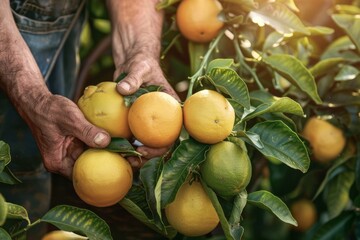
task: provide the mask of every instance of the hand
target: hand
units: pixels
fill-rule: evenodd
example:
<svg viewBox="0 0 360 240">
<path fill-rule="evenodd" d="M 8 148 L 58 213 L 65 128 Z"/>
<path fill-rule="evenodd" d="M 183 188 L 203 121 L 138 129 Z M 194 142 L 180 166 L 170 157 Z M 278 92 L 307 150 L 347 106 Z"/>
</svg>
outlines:
<svg viewBox="0 0 360 240">
<path fill-rule="evenodd" d="M 161 86 L 163 91 L 171 95 L 179 101 L 180 99 L 165 77 L 160 66 L 161 36 L 163 17 L 163 12 L 156 9 L 157 0 L 150 0 L 146 1 L 136 0 L 108 0 L 107 2 L 110 13 L 112 24 L 112 48 L 115 67 L 114 79 L 117 79 L 120 74 L 127 73 L 126 77 L 117 84 L 117 89 L 121 95 L 126 95 L 133 94 L 142 86 L 156 85 Z M 163 155 L 169 148 L 156 149 L 145 146 L 139 146 L 136 150 L 142 154 L 141 163 L 137 157 L 127 158 L 133 166 L 138 165 L 140 168 L 148 159 Z"/>
<path fill-rule="evenodd" d="M 123 73 L 127 73 L 126 77 L 119 82 L 117 86 L 118 92 L 123 95 L 128 95 L 132 94 L 138 90 L 141 86 L 145 86 L 154 85 L 161 86 L 163 91 L 171 95 L 180 102 L 180 99 L 174 90 L 165 77 L 158 61 L 152 58 L 141 53 L 137 53 L 137 54 L 123 64 L 118 65 L 114 74 L 115 78 Z"/>
<path fill-rule="evenodd" d="M 110 141 L 110 137 L 108 133 L 101 129 L 89 123 L 85 118 L 75 103 L 64 97 L 56 95 L 49 94 L 38 104 L 35 110 L 38 114 L 34 114 L 30 121 L 28 121 L 30 127 L 36 140 L 43 159 L 44 166 L 48 171 L 63 175 L 71 179 L 74 162 L 85 149 L 85 144 L 91 147 L 99 148 L 106 147 Z"/>
<path fill-rule="evenodd" d="M 141 147 L 137 147 L 136 151 L 143 155 L 140 157 L 135 156 L 127 157 L 127 159 L 130 163 L 132 167 L 136 170 L 139 168 L 140 168 L 149 160 L 156 157 L 162 156 L 170 149 L 168 148 L 150 148 L 146 146 L 139 146 Z"/>
</svg>

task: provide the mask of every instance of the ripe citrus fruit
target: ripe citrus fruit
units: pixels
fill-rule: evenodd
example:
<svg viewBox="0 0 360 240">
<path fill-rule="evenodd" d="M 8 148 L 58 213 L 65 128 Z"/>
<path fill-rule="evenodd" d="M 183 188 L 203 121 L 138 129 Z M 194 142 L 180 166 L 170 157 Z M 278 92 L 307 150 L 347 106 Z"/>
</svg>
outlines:
<svg viewBox="0 0 360 240">
<path fill-rule="evenodd" d="M 232 106 L 226 98 L 221 94 L 212 90 L 202 90 L 197 92 L 186 99 L 183 107 L 184 119 L 184 124 L 185 128 L 189 134 L 191 136 L 198 141 L 203 143 L 212 144 L 219 142 L 223 140 L 231 134 L 235 120 L 235 112 Z"/>
<path fill-rule="evenodd" d="M 252 168 L 251 163 L 246 151 L 245 151 L 239 146 L 234 143 L 227 141 L 222 141 L 222 142 L 212 145 L 206 155 L 206 159 L 201 166 L 201 175 L 206 184 L 211 188 L 219 195 L 226 198 L 233 196 L 245 189 L 250 181 L 252 174 Z"/>
<path fill-rule="evenodd" d="M 135 101 L 131 106 L 129 111 L 128 120 L 130 128 L 135 138 L 145 145 L 151 147 L 157 148 L 169 146 L 177 139 L 180 134 L 183 121 L 181 104 L 173 97 L 165 92 L 150 92 L 142 95 L 138 98 Z"/>
<path fill-rule="evenodd" d="M 346 144 L 346 139 L 341 129 L 337 127 L 325 120 L 317 117 L 311 117 L 306 123 L 302 132 L 302 136 L 309 141 L 315 161 L 323 163 L 329 162 L 335 158 L 341 153 L 344 148 Z"/>
<path fill-rule="evenodd" d="M 93 124 L 105 130 L 113 137 L 117 137 L 128 138 L 131 136 L 131 133 L 127 120 L 129 108 L 125 105 L 123 96 L 118 93 L 116 89 L 116 82 L 101 82 L 95 86 L 91 85 L 91 86 L 86 87 L 83 94 L 78 101 L 78 105 L 80 109 L 83 113 L 86 119 Z"/>
<path fill-rule="evenodd" d="M 204 235 L 212 231 L 219 223 L 219 219 L 215 209 L 210 199 L 204 190 L 200 182 L 195 181 L 191 183 L 187 181 L 180 187 L 177 193 L 175 200 L 171 203 L 165 208 L 165 212 L 167 219 L 171 226 L 181 233 L 186 236 L 199 236 Z"/>
<path fill-rule="evenodd" d="M 223 27 L 224 23 L 218 19 L 218 14 L 222 11 L 222 6 L 219 1 L 215 0 L 182 0 L 178 6 L 176 14 L 176 21 L 180 32 L 188 39 L 195 42 L 205 43 L 211 41 L 215 37 L 216 37 L 221 28 Z"/>
<path fill-rule="evenodd" d="M 315 206 L 313 202 L 307 199 L 299 199 L 291 204 L 290 209 L 291 212 L 298 224 L 298 226 L 293 228 L 297 231 L 302 232 L 303 232 L 311 228 L 316 221 L 317 217 L 317 211 Z"/>
<path fill-rule="evenodd" d="M 93 206 L 102 207 L 114 205 L 124 197 L 132 186 L 133 174 L 131 166 L 128 161 L 123 158 L 120 154 L 101 149 L 88 149 L 80 155 L 80 157 L 75 162 L 73 170 L 73 185 L 76 193 L 83 201 Z"/>
<path fill-rule="evenodd" d="M 65 231 L 59 230 L 55 230 L 48 233 L 44 236 L 43 236 L 42 240 L 85 240 L 89 238 L 82 236 L 76 234 L 72 232 Z"/>
</svg>

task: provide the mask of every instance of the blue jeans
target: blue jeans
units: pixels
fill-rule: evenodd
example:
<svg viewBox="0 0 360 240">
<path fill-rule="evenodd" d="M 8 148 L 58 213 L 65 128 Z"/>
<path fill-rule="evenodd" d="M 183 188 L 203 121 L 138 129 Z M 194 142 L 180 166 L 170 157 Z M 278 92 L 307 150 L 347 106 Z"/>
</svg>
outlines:
<svg viewBox="0 0 360 240">
<path fill-rule="evenodd" d="M 81 32 L 86 15 L 85 6 L 85 0 L 15 0 L 10 0 L 15 21 L 22 36 L 28 45 L 41 71 L 49 90 L 54 94 L 59 94 L 72 99 L 76 84 L 76 78 L 79 66 L 79 59 L 78 52 Z M 30 130 L 24 121 L 20 117 L 7 98 L 4 93 L 0 92 L 0 140 L 4 141 L 10 145 L 12 160 L 9 167 L 23 183 L 13 186 L 0 184 L 0 191 L 8 202 L 20 204 L 28 210 L 30 219 L 35 220 L 42 216 L 48 209 L 50 198 L 51 175 L 43 168 L 41 156 Z M 27 239 L 41 239 L 34 235 Z"/>
</svg>

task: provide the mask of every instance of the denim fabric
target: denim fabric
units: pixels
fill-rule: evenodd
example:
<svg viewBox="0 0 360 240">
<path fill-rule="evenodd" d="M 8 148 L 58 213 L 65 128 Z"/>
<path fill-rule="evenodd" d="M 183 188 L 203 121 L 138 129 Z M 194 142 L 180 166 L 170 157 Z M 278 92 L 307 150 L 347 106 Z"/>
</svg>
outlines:
<svg viewBox="0 0 360 240">
<path fill-rule="evenodd" d="M 43 75 L 49 90 L 55 94 L 59 94 L 71 98 L 73 94 L 79 64 L 78 51 L 81 31 L 86 15 L 84 5 L 86 0 L 11 0 L 13 15 L 22 36 L 28 45 Z M 21 118 L 8 100 L 4 93 L 0 92 L 0 139 L 9 144 L 12 160 L 8 167 L 24 182 L 15 186 L 0 184 L 0 191 L 7 201 L 19 204 L 26 207 L 29 212 L 29 217 L 33 220 L 39 219 L 49 209 L 51 189 L 51 176 L 43 167 L 40 153 L 29 128 Z M 42 234 L 40 230 L 30 234 L 27 239 L 39 239 Z"/>
<path fill-rule="evenodd" d="M 15 0 L 10 2 L 13 9 L 13 15 L 21 34 L 28 45 L 40 69 L 51 92 L 55 94 L 60 94 L 70 98 L 72 97 L 74 90 L 79 63 L 78 50 L 80 35 L 85 16 L 85 12 L 78 7 L 85 1 L 74 0 L 72 5 L 69 0 L 65 1 L 59 1 L 31 0 L 25 1 Z M 40 168 L 41 163 L 41 157 L 33 137 L 28 127 L 15 110 L 4 95 L 0 93 L 0 139 L 5 141 L 10 145 L 12 157 L 12 161 L 10 167 L 15 171 L 29 171 Z M 56 17 L 50 17 L 52 13 Z M 65 14 L 60 16 L 59 13 Z M 79 15 L 77 19 L 74 18 Z M 68 30 L 72 27 L 71 31 Z"/>
</svg>

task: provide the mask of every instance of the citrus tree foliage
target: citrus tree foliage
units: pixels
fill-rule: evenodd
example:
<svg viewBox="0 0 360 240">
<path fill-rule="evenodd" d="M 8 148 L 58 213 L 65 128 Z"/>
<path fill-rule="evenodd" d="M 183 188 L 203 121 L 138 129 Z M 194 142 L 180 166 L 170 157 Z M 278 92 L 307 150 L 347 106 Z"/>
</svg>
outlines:
<svg viewBox="0 0 360 240">
<path fill-rule="evenodd" d="M 360 123 L 359 119 L 360 87 L 359 70 L 360 24 L 358 3 L 349 1 L 345 4 L 336 1 L 325 11 L 330 15 L 320 24 L 302 19 L 301 10 L 295 1 L 220 0 L 223 10 L 219 17 L 226 23 L 221 32 L 209 44 L 200 44 L 189 41 L 182 36 L 176 27 L 175 16 L 178 0 L 161 0 L 157 6 L 167 14 L 164 29 L 162 59 L 169 81 L 186 83 L 188 87 L 182 92 L 184 100 L 200 89 L 213 89 L 224 95 L 236 110 L 236 124 L 227 140 L 236 143 L 247 151 L 253 166 L 252 180 L 246 190 L 230 199 L 223 199 L 202 182 L 219 216 L 223 237 L 227 239 L 239 239 L 243 237 L 257 239 L 263 237 L 261 232 L 269 238 L 282 239 L 295 237 L 291 225 L 298 225 L 287 206 L 297 199 L 303 197 L 313 200 L 318 207 L 319 220 L 304 237 L 308 239 L 325 239 L 330 236 L 360 236 L 358 231 L 354 231 L 359 225 L 358 209 L 359 205 L 360 175 L 359 144 Z M 173 201 L 180 186 L 190 175 L 200 177 L 199 168 L 211 146 L 194 141 L 184 130 L 178 141 L 166 156 L 149 160 L 140 171 L 139 180 L 120 204 L 142 222 L 163 235 L 172 238 L 179 235 L 167 222 L 162 210 Z M 311 116 L 323 116 L 343 130 L 347 139 L 347 145 L 342 154 L 330 163 L 323 165 L 313 161 L 309 144 L 300 134 L 306 120 Z"/>
</svg>

